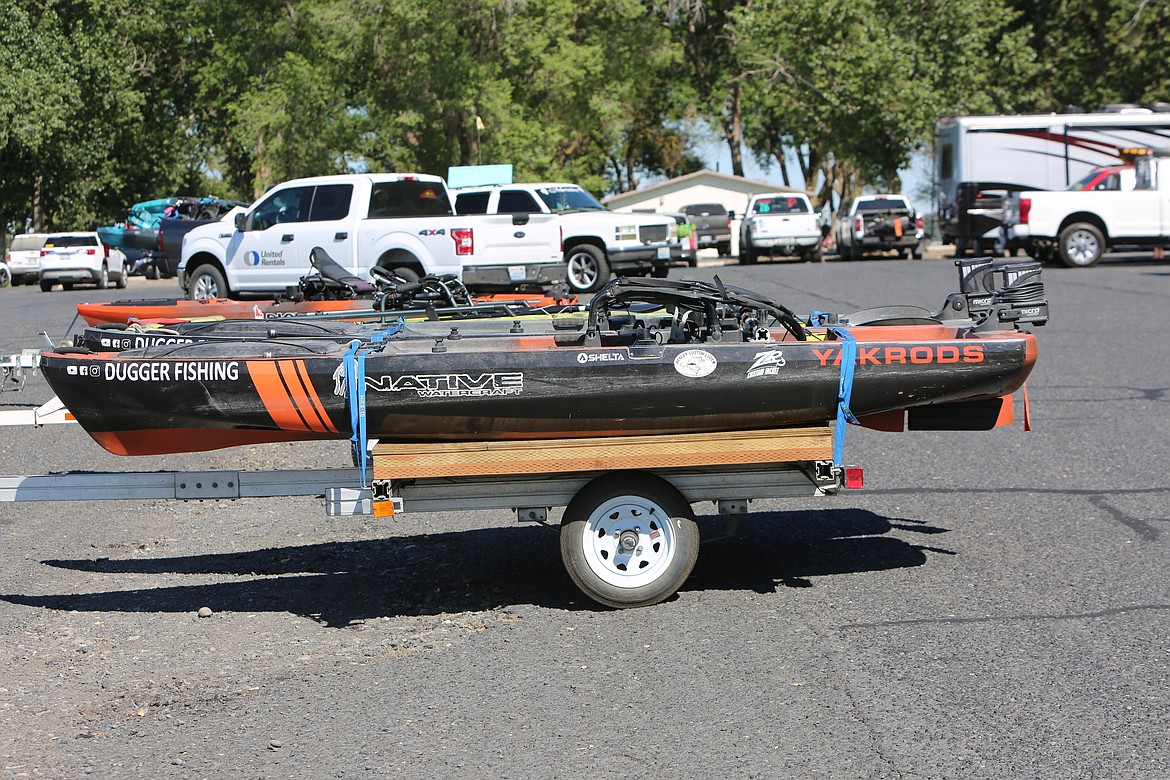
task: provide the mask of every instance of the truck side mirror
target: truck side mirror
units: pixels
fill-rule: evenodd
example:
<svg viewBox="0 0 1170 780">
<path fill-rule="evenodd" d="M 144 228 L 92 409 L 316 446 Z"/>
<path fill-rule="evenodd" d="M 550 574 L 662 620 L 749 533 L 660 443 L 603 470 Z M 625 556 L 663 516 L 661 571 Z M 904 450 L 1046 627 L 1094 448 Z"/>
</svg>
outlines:
<svg viewBox="0 0 1170 780">
<path fill-rule="evenodd" d="M 736 212 L 733 210 L 729 210 L 728 213 L 728 221 L 732 221 L 736 219 Z"/>
<path fill-rule="evenodd" d="M 236 213 L 234 222 L 236 230 L 243 232 L 247 229 L 248 214 L 246 212 Z"/>
</svg>

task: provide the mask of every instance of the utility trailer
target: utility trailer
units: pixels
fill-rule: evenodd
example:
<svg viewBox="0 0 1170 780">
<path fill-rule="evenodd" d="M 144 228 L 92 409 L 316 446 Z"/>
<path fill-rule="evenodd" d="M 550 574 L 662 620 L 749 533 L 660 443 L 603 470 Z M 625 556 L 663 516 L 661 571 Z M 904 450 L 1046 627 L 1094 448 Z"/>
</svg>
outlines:
<svg viewBox="0 0 1170 780">
<path fill-rule="evenodd" d="M 419 444 L 370 444 L 371 467 L 254 471 L 70 472 L 49 475 L 0 477 L 0 501 L 223 499 L 324 495 L 328 516 L 365 515 L 392 517 L 407 512 L 511 509 L 519 521 L 546 523 L 550 508 L 565 507 L 560 532 L 562 560 L 570 577 L 586 595 L 603 604 L 619 608 L 645 606 L 662 601 L 677 591 L 695 566 L 700 539 L 692 505 L 709 501 L 728 519 L 729 533 L 752 500 L 834 495 L 842 489 L 863 487 L 861 468 L 835 466 L 832 430 L 826 426 L 741 432 L 499 442 Z"/>
</svg>

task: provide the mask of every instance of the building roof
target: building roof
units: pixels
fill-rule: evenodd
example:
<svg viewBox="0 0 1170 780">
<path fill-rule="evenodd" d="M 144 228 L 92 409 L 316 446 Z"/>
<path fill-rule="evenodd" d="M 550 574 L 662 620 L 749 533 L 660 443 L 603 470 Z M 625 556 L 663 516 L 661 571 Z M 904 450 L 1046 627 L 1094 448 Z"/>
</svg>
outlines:
<svg viewBox="0 0 1170 780">
<path fill-rule="evenodd" d="M 706 169 L 701 170 L 634 190 L 609 196 L 602 200 L 603 204 L 611 208 L 620 208 L 631 203 L 635 203 L 670 193 L 684 190 L 697 185 L 703 185 L 721 188 L 750 195 L 765 192 L 804 192 L 799 188 L 793 188 Z"/>
</svg>

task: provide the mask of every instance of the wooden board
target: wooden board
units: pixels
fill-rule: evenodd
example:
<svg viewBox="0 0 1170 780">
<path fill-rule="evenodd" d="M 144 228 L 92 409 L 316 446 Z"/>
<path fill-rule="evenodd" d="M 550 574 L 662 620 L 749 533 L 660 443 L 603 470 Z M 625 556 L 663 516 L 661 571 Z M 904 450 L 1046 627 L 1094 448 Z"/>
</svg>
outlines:
<svg viewBox="0 0 1170 780">
<path fill-rule="evenodd" d="M 379 480 L 438 477 L 533 474 L 630 469 L 648 469 L 826 460 L 832 459 L 832 436 L 829 426 L 758 431 L 545 440 L 409 444 L 389 443 L 376 445 L 373 451 L 374 478 Z"/>
</svg>

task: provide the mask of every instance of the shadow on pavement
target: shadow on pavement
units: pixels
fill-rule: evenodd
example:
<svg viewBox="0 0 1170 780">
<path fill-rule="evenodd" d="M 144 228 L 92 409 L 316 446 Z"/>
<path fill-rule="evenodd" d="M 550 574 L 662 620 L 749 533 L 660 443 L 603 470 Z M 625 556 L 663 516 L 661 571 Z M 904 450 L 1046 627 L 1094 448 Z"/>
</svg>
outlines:
<svg viewBox="0 0 1170 780">
<path fill-rule="evenodd" d="M 561 566 L 557 529 L 537 526 L 520 526 L 364 541 L 329 543 L 205 555 L 156 558 L 45 560 L 44 565 L 109 575 L 132 575 L 140 587 L 144 575 L 159 576 L 165 586 L 78 594 L 0 595 L 0 600 L 19 605 L 88 612 L 194 612 L 206 605 L 218 612 L 287 612 L 309 617 L 333 628 L 376 617 L 454 613 L 525 603 L 563 610 L 601 610 L 576 590 Z M 894 529 L 929 534 L 945 531 L 920 521 L 888 519 L 864 510 L 848 509 L 835 511 L 771 512 L 744 516 L 736 536 L 703 545 L 695 572 L 681 590 L 748 590 L 773 593 L 779 585 L 809 587 L 813 577 L 921 566 L 929 549 L 887 535 Z M 228 575 L 241 578 L 236 581 L 181 585 L 173 575 Z M 721 517 L 700 518 L 705 537 L 723 530 Z"/>
</svg>

